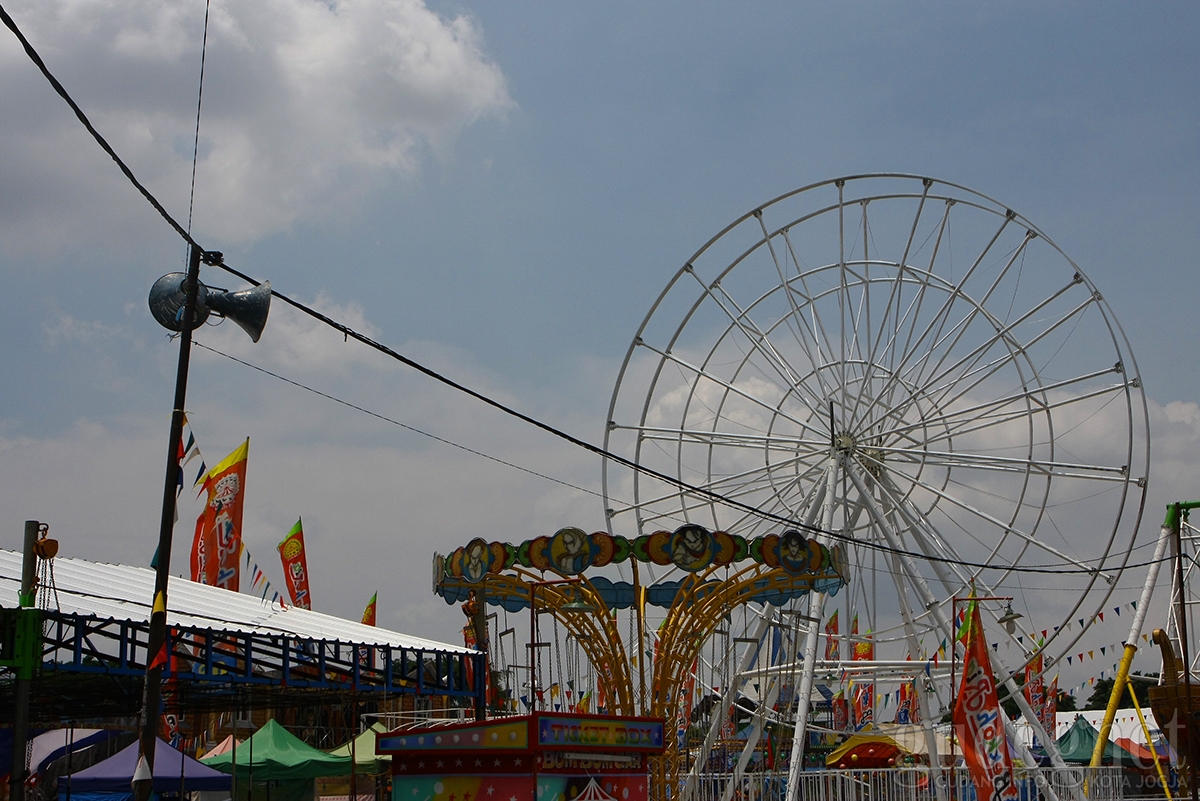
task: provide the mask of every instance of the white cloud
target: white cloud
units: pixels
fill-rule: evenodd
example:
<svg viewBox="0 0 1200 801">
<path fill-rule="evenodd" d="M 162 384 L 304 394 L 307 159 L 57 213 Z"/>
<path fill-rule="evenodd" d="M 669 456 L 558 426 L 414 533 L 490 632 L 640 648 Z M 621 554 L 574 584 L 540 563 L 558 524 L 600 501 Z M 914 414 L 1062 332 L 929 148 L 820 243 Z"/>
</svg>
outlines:
<svg viewBox="0 0 1200 801">
<path fill-rule="evenodd" d="M 343 213 L 358 206 L 380 180 L 413 177 L 426 153 L 447 154 L 459 131 L 482 117 L 501 115 L 512 106 L 501 70 L 484 54 L 481 31 L 470 17 L 443 18 L 413 0 L 269 0 L 253 4 L 215 1 L 210 20 L 195 218 L 197 232 L 228 242 L 247 242 L 287 229 L 298 220 Z M 137 175 L 182 223 L 186 220 L 204 6 L 143 0 L 117 3 L 106 0 L 29 0 L 9 4 L 10 12 L 55 73 Z M 24 56 L 10 36 L 0 43 L 0 106 L 23 112 L 0 115 L 0 182 L 15 190 L 20 202 L 0 203 L 0 236 L 11 251 L 53 249 L 74 237 L 114 236 L 131 224 L 118 210 L 141 201 Z M 61 219 L 79 220 L 69 232 L 54 223 Z"/>
</svg>

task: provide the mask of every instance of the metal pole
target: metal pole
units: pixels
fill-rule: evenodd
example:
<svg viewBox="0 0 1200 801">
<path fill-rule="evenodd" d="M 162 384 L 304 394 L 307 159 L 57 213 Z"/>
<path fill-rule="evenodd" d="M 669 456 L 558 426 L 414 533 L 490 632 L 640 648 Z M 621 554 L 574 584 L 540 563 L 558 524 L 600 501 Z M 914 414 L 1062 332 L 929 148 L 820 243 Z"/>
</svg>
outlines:
<svg viewBox="0 0 1200 801">
<path fill-rule="evenodd" d="M 636 654 L 639 673 L 639 695 L 638 714 L 645 715 L 646 710 L 645 640 L 644 599 L 636 559 L 631 561 L 636 616 L 637 636 Z"/>
<path fill-rule="evenodd" d="M 21 674 L 29 671 L 30 665 L 26 662 L 23 668 L 18 667 L 18 678 L 16 683 L 10 782 L 10 800 L 15 801 L 24 801 L 25 782 L 27 777 L 28 723 L 32 676 Z M 41 524 L 34 520 L 25 521 L 21 585 L 18 603 L 22 609 L 35 607 L 34 579 L 36 572 L 35 548 Z"/>
<path fill-rule="evenodd" d="M 1171 520 L 1173 515 L 1169 514 L 1161 529 L 1152 561 L 1148 569 L 1146 580 L 1124 648 L 1118 671 L 1100 728 L 1090 764 L 1092 768 L 1099 767 L 1111 732 L 1112 725 L 1127 683 L 1131 664 L 1137 651 L 1137 641 L 1155 589 L 1161 563 L 1169 545 L 1173 530 Z"/>
<path fill-rule="evenodd" d="M 531 618 L 530 643 L 528 649 L 529 659 L 530 692 L 529 705 L 532 712 L 537 713 L 537 689 L 536 662 L 538 642 L 537 629 L 536 592 L 537 582 L 530 582 L 530 599 Z"/>
<path fill-rule="evenodd" d="M 1179 608 L 1178 612 L 1181 653 L 1183 660 L 1183 672 L 1186 712 L 1186 717 L 1184 730 L 1187 740 L 1189 787 L 1193 801 L 1198 801 L 1200 790 L 1197 786 L 1196 764 L 1197 758 L 1195 715 L 1192 696 L 1189 639 L 1187 624 L 1187 612 L 1183 581 L 1183 557 L 1181 539 L 1183 504 L 1173 503 L 1172 509 L 1175 556 L 1176 584 L 1179 589 Z"/>
<path fill-rule="evenodd" d="M 487 688 L 490 681 L 490 664 L 486 606 L 486 582 L 481 582 L 475 591 L 477 606 L 472 617 L 472 624 L 475 630 L 475 639 L 476 649 L 482 652 L 482 659 L 475 658 L 475 670 L 477 674 L 475 682 L 476 686 L 475 719 L 480 722 L 487 718 Z"/>
<path fill-rule="evenodd" d="M 182 326 L 175 392 L 167 456 L 159 537 L 156 559 L 155 587 L 149 624 L 147 664 L 140 724 L 139 763 L 144 760 L 147 768 L 143 778 L 133 781 L 134 801 L 147 801 L 152 791 L 154 758 L 160 712 L 162 675 L 164 663 L 155 660 L 166 641 L 166 610 L 171 548 L 176 506 L 176 492 L 180 467 L 178 450 L 182 433 L 191 342 L 191 329 L 195 318 L 199 281 L 199 270 L 202 253 L 194 244 L 189 251 L 189 260 L 185 283 L 185 302 L 182 312 Z"/>
</svg>

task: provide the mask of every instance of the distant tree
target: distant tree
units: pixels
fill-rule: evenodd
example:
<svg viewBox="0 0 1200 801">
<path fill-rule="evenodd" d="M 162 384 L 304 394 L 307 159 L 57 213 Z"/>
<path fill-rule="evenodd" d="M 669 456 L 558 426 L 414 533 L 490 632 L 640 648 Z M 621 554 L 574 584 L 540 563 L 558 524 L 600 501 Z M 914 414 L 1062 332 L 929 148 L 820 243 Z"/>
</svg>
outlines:
<svg viewBox="0 0 1200 801">
<path fill-rule="evenodd" d="M 1105 710 L 1113 691 L 1114 679 L 1106 678 L 1095 681 L 1094 689 L 1085 706 L 1084 710 Z M 1139 700 L 1143 705 L 1147 703 L 1147 692 L 1148 688 L 1157 684 L 1157 674 L 1140 675 L 1132 673 L 1129 678 L 1134 687 Z M 1134 708 L 1134 704 L 1127 687 L 1122 694 L 1118 709 Z"/>
<path fill-rule="evenodd" d="M 1021 716 L 1021 712 L 1015 699 L 1010 696 L 1007 686 L 1001 683 L 997 688 L 998 699 L 1002 708 L 1010 720 L 1014 720 Z M 1014 680 L 1020 689 L 1025 684 L 1025 677 L 1023 672 L 1014 676 Z"/>
</svg>

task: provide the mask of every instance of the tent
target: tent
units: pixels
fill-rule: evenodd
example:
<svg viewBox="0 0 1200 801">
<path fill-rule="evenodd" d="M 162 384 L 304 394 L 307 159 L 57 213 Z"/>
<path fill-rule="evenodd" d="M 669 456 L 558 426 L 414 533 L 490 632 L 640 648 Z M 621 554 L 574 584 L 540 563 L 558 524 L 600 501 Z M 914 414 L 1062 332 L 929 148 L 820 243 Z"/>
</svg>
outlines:
<svg viewBox="0 0 1200 801">
<path fill-rule="evenodd" d="M 139 758 L 139 743 L 135 742 L 107 759 L 69 776 L 59 778 L 58 793 L 60 801 L 65 801 L 69 791 L 72 801 L 122 801 L 133 798 L 131 783 Z M 232 782 L 229 776 L 185 756 L 159 738 L 155 751 L 153 789 L 157 794 L 178 793 L 182 784 L 184 791 L 229 791 Z"/>
<path fill-rule="evenodd" d="M 335 756 L 308 745 L 287 731 L 276 720 L 271 720 L 236 748 L 236 769 L 239 782 L 249 779 L 255 782 L 292 781 L 346 775 L 350 769 L 349 756 Z M 222 772 L 231 773 L 235 770 L 233 749 L 225 753 L 203 759 L 203 763 Z"/>
<path fill-rule="evenodd" d="M 1078 716 L 1070 728 L 1056 741 L 1065 762 L 1076 764 L 1090 764 L 1099 732 L 1082 716 Z M 1137 764 L 1137 757 L 1110 741 L 1105 744 L 1102 761 L 1103 765 L 1133 766 Z"/>
<path fill-rule="evenodd" d="M 357 773 L 379 774 L 387 772 L 391 761 L 391 755 L 376 755 L 376 734 L 385 733 L 389 730 L 381 723 L 377 722 L 353 740 L 353 754 Z M 349 759 L 352 752 L 351 741 L 328 752 L 332 755 Z"/>
<path fill-rule="evenodd" d="M 826 765 L 830 767 L 863 769 L 887 767 L 895 764 L 895 760 L 901 755 L 907 752 L 892 738 L 884 735 L 862 734 L 854 734 L 826 757 Z"/>
<path fill-rule="evenodd" d="M 30 773 L 37 775 L 43 774 L 54 760 L 71 753 L 78 753 L 98 743 L 122 734 L 122 731 L 84 728 L 65 728 L 47 731 L 33 738 L 30 744 L 31 751 L 30 760 Z"/>
<path fill-rule="evenodd" d="M 896 724 L 882 723 L 876 725 L 872 732 L 889 737 L 897 743 L 903 751 L 923 757 L 924 761 L 929 761 L 929 748 L 925 736 L 924 728 L 918 724 Z M 935 730 L 934 736 L 939 758 L 944 761 L 949 759 L 951 752 L 951 743 L 949 737 Z"/>
<path fill-rule="evenodd" d="M 1114 740 L 1115 744 L 1128 752 L 1139 760 L 1139 767 L 1149 771 L 1153 769 L 1155 758 L 1149 747 L 1124 737 L 1119 737 Z M 1158 747 L 1156 743 L 1157 758 L 1165 765 L 1169 764 L 1169 756 L 1161 751 L 1157 751 Z"/>
<path fill-rule="evenodd" d="M 210 758 L 230 751 L 234 748 L 235 740 L 232 733 L 206 753 L 200 758 Z M 243 742 L 239 740 L 235 742 L 239 745 Z"/>
</svg>

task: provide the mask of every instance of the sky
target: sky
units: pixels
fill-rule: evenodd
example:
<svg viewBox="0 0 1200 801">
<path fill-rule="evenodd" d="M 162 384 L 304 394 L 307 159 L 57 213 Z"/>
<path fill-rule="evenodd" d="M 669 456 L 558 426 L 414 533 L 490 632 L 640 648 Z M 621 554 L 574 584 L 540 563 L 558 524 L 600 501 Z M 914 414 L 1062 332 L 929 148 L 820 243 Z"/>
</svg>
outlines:
<svg viewBox="0 0 1200 801">
<path fill-rule="evenodd" d="M 405 0 L 211 2 L 193 204 L 189 204 L 205 4 L 199 0 L 7 0 L 3 3 L 51 69 L 148 189 L 209 249 L 222 251 L 230 265 L 464 384 L 591 443 L 602 443 L 609 400 L 623 356 L 655 297 L 692 253 L 746 211 L 798 187 L 843 175 L 876 172 L 923 174 L 972 188 L 1018 211 L 1053 239 L 1101 290 L 1133 346 L 1151 418 L 1152 461 L 1139 542 L 1155 537 L 1166 502 L 1193 499 L 1200 426 L 1200 378 L 1188 363 L 1200 326 L 1187 293 L 1200 245 L 1200 65 L 1194 54 L 1200 15 L 1193 3 L 823 4 L 420 2 Z M 378 590 L 380 626 L 456 642 L 463 617 L 431 592 L 431 559 L 477 537 L 518 543 L 568 525 L 604 529 L 598 457 L 487 408 L 276 303 L 259 344 L 229 324 L 198 330 L 197 342 L 394 421 L 385 422 L 199 348 L 194 353 L 186 409 L 209 465 L 250 437 L 244 537 L 251 554 L 282 590 L 275 546 L 298 517 L 304 519 L 315 609 L 355 619 Z M 0 547 L 19 548 L 24 519 L 47 521 L 65 556 L 147 565 L 156 545 L 177 347 L 147 313 L 146 292 L 159 275 L 184 269 L 185 243 L 126 181 L 33 66 L 9 31 L 0 31 L 0 367 Z M 193 503 L 176 526 L 172 573 L 185 571 Z M 1123 576 L 1113 602 L 1137 599 L 1143 569 Z M 1096 634 L 1095 646 L 1123 641 L 1123 623 Z M 206 269 L 207 284 L 237 289 L 236 279 Z"/>
</svg>

